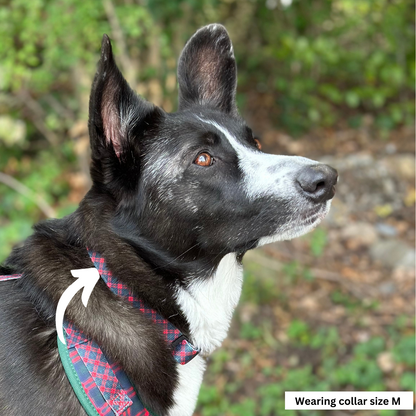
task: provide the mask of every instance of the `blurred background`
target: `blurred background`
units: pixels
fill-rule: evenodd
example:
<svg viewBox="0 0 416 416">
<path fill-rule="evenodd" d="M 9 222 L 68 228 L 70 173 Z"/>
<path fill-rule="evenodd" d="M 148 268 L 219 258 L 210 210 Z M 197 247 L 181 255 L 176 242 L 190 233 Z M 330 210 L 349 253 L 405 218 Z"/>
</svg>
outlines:
<svg viewBox="0 0 416 416">
<path fill-rule="evenodd" d="M 340 172 L 340 182 L 330 215 L 313 233 L 292 241 L 274 244 L 248 253 L 245 260 L 246 272 L 242 298 L 224 346 L 211 357 L 198 405 L 196 416 L 231 416 L 322 415 L 319 411 L 284 411 L 284 390 L 415 390 L 415 163 L 414 159 L 415 1 L 408 0 L 131 0 L 0 0 L 0 261 L 4 260 L 14 244 L 29 236 L 33 223 L 49 217 L 62 217 L 74 210 L 89 187 L 88 99 L 103 32 L 110 35 L 118 64 L 131 86 L 149 100 L 173 112 L 177 101 L 176 60 L 187 39 L 202 25 L 218 21 L 226 26 L 232 38 L 239 71 L 238 101 L 241 112 L 261 139 L 264 151 L 282 154 L 298 154 L 331 164 Z M 406 415 L 411 411 L 328 412 L 324 415 Z"/>
</svg>

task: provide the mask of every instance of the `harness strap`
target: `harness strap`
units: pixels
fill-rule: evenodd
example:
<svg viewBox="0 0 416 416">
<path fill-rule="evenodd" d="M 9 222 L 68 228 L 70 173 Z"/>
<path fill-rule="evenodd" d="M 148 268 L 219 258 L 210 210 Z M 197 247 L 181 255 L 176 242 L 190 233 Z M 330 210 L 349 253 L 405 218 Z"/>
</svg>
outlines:
<svg viewBox="0 0 416 416">
<path fill-rule="evenodd" d="M 96 409 L 90 400 L 89 396 L 86 393 L 75 369 L 70 357 L 69 352 L 66 346 L 62 343 L 58 337 L 57 341 L 60 358 L 66 374 L 73 389 L 77 397 L 88 416 L 100 416 Z"/>
<path fill-rule="evenodd" d="M 145 408 L 136 390 L 119 364 L 113 362 L 105 356 L 98 344 L 88 338 L 69 321 L 64 321 L 64 334 L 66 341 L 66 346 L 57 340 L 60 357 L 64 368 L 71 385 L 81 404 L 89 416 L 154 416 L 149 409 Z M 161 328 L 166 342 L 171 346 L 173 357 L 179 364 L 184 365 L 194 358 L 199 352 L 178 329 L 154 310 L 148 307 L 130 291 L 128 287 L 116 278 L 106 266 L 105 261 L 98 253 L 88 250 L 92 262 L 111 291 L 121 297 L 143 313 Z M 22 274 L 0 276 L 0 282 L 22 278 Z"/>
<path fill-rule="evenodd" d="M 10 275 L 0 275 L 0 282 L 3 281 L 14 280 L 18 279 L 22 277 L 22 274 L 14 274 Z"/>
<path fill-rule="evenodd" d="M 69 322 L 64 325 L 67 345 L 60 350 L 61 362 L 69 362 L 66 369 L 64 365 L 66 373 L 75 393 L 89 416 L 106 416 L 110 415 L 121 416 L 152 416 L 150 410 L 145 408 L 134 387 L 121 367 L 105 356 L 98 344 L 91 340 L 85 339 Z M 85 408 L 84 401 L 87 397 L 89 405 Z M 78 342 L 73 343 L 76 338 Z"/>
</svg>

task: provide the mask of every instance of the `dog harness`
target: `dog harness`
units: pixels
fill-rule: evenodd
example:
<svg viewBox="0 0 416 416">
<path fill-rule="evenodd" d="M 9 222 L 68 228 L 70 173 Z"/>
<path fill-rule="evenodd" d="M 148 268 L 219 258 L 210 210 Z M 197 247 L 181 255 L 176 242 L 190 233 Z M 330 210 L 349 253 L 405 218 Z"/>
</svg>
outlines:
<svg viewBox="0 0 416 416">
<path fill-rule="evenodd" d="M 74 391 L 88 416 L 156 416 L 142 402 L 136 390 L 119 364 L 106 357 L 98 344 L 87 337 L 69 321 L 64 321 L 64 334 L 66 341 L 66 346 L 58 339 L 58 349 L 63 366 Z M 177 363 L 184 365 L 194 358 L 199 352 L 178 329 L 154 310 L 149 308 L 129 290 L 127 286 L 120 281 L 107 269 L 104 259 L 96 252 L 88 251 L 93 264 L 111 291 L 131 304 L 151 320 L 160 328 L 166 342 L 170 345 L 173 356 Z M 21 278 L 22 274 L 0 276 L 0 281 L 14 280 Z"/>
</svg>

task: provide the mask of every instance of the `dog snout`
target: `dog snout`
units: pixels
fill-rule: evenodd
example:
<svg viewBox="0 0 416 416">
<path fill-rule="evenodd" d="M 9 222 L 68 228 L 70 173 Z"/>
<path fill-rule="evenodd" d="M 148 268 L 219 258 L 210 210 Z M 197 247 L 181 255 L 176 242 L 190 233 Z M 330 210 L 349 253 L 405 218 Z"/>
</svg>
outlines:
<svg viewBox="0 0 416 416">
<path fill-rule="evenodd" d="M 332 198 L 335 193 L 335 188 L 338 178 L 338 174 L 336 170 L 329 166 L 324 164 L 317 164 L 319 165 L 305 167 L 300 171 L 296 179 L 296 182 L 303 194 L 310 198 L 315 202 L 324 202 Z"/>
</svg>

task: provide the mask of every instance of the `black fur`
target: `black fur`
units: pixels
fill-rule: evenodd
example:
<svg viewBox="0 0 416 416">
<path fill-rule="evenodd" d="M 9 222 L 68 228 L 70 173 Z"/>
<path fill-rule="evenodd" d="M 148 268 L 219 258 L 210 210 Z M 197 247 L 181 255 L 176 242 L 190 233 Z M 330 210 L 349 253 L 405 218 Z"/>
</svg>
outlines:
<svg viewBox="0 0 416 416">
<path fill-rule="evenodd" d="M 180 57 L 178 68 L 178 80 L 180 88 L 179 97 L 179 109 L 183 110 L 197 104 L 208 106 L 228 114 L 237 115 L 238 113 L 235 101 L 235 96 L 237 83 L 236 72 L 236 66 L 231 41 L 225 28 L 220 25 L 211 25 L 210 29 L 202 28 L 188 41 Z"/>
<path fill-rule="evenodd" d="M 235 149 L 218 130 L 200 118 L 222 125 L 245 146 L 258 152 L 252 133 L 238 113 L 235 102 L 236 68 L 231 42 L 225 29 L 219 25 L 211 25 L 198 31 L 185 46 L 178 64 L 179 96 L 179 113 L 169 114 L 147 102 L 132 91 L 116 66 L 108 36 L 103 36 L 101 57 L 91 91 L 89 125 L 92 153 L 91 176 L 94 184 L 75 212 L 64 219 L 46 221 L 34 227 L 34 234 L 13 251 L 0 270 L 0 274 L 15 272 L 25 274 L 21 280 L 0 283 L 0 415 L 11 416 L 72 416 L 85 415 L 67 380 L 58 356 L 55 323 L 55 310 L 61 295 L 74 281 L 69 270 L 92 267 L 86 247 L 98 252 L 104 257 L 110 270 L 150 307 L 155 309 L 189 337 L 190 328 L 175 299 L 175 290 L 189 285 L 192 280 L 210 278 L 225 254 L 237 252 L 239 261 L 248 249 L 254 248 L 261 237 L 271 235 L 292 216 L 286 199 L 276 196 L 247 198 Z M 167 415 L 172 405 L 178 378 L 175 361 L 157 328 L 145 317 L 108 290 L 101 279 L 93 291 L 86 308 L 82 305 L 80 292 L 73 298 L 66 311 L 66 317 L 100 345 L 109 357 L 119 362 L 135 385 L 143 402 L 159 416 Z M 212 166 L 202 167 L 193 162 L 202 151 L 214 155 Z"/>
<path fill-rule="evenodd" d="M 21 280 L 0 283 L 0 414 L 10 416 L 32 415 L 85 415 L 66 378 L 58 354 L 54 320 L 56 306 L 62 294 L 74 281 L 69 270 L 92 267 L 85 247 L 98 251 L 105 259 L 110 270 L 123 281 L 148 305 L 167 318 L 187 336 L 189 328 L 173 297 L 174 284 L 186 284 L 186 277 L 191 271 L 203 276 L 216 267 L 222 255 L 231 248 L 224 246 L 227 232 L 221 229 L 223 219 L 214 219 L 204 227 L 223 234 L 224 243 L 204 242 L 188 231 L 200 221 L 197 217 L 189 218 L 186 212 L 173 212 L 172 207 L 160 205 L 156 216 L 148 202 L 157 203 L 160 190 L 156 180 L 152 187 L 143 183 L 142 175 L 143 165 L 151 163 L 148 154 L 160 152 L 158 138 L 166 138 L 164 154 L 175 156 L 180 149 L 183 155 L 183 143 L 189 139 L 194 143 L 185 149 L 191 162 L 202 146 L 219 146 L 219 138 L 192 116 L 193 107 L 198 106 L 198 112 L 209 111 L 214 118 L 222 117 L 222 113 L 236 113 L 234 100 L 236 79 L 234 61 L 227 58 L 225 66 L 220 61 L 224 58 L 212 51 L 212 57 L 217 57 L 211 76 L 205 71 L 206 80 L 212 79 L 203 96 L 191 98 L 198 86 L 198 72 L 189 71 L 189 62 L 194 54 L 201 61 L 199 44 L 210 46 L 205 38 L 213 35 L 207 30 L 197 33 L 184 50 L 178 70 L 182 112 L 170 115 L 139 97 L 129 87 L 114 62 L 109 37 L 103 36 L 101 57 L 91 91 L 89 126 L 92 154 L 91 174 L 93 185 L 76 212 L 61 220 L 49 220 L 35 226 L 33 235 L 26 240 L 21 247 L 15 248 L 0 270 L 0 275 L 13 272 L 25 274 Z M 175 363 L 167 346 L 156 328 L 134 308 L 127 306 L 98 281 L 86 308 L 82 305 L 80 292 L 72 299 L 65 315 L 100 345 L 112 359 L 119 361 L 137 389 L 144 403 L 160 416 L 165 415 L 172 402 L 177 379 Z M 220 47 L 229 48 L 231 44 L 223 28 L 214 37 L 221 37 Z M 203 181 L 202 172 L 195 166 L 191 166 L 191 174 Z M 236 117 L 235 129 L 247 129 L 241 119 Z M 245 251 L 245 240 L 233 244 Z M 219 201 L 212 201 L 213 213 L 220 205 Z M 180 186 L 172 191 L 180 198 Z M 230 171 L 229 181 L 237 180 Z M 200 61 L 199 67 L 205 68 L 206 62 Z M 226 191 L 218 190 L 218 199 Z M 196 200 L 201 206 L 208 201 Z M 223 85 L 213 85 L 218 79 Z M 218 94 L 223 86 L 226 93 Z M 222 68 L 226 74 L 220 79 Z M 235 158 L 232 150 L 228 158 Z M 203 229 L 198 232 L 203 235 L 207 232 Z"/>
</svg>

